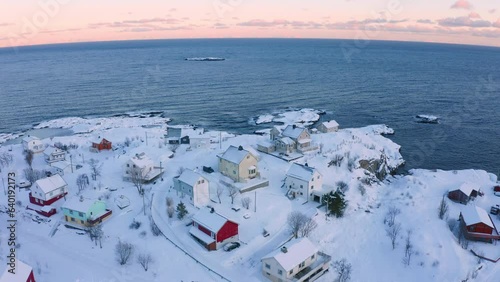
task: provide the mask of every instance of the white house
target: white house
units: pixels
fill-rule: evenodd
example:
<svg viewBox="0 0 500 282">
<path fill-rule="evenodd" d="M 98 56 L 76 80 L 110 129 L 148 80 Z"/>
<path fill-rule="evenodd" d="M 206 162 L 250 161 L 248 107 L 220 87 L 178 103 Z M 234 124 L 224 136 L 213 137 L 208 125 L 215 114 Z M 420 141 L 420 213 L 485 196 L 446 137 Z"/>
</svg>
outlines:
<svg viewBox="0 0 500 282">
<path fill-rule="evenodd" d="M 33 153 L 39 153 L 44 151 L 44 146 L 42 142 L 38 137 L 32 136 L 28 136 L 24 138 L 22 142 L 24 150 L 29 151 L 30 151 Z"/>
<path fill-rule="evenodd" d="M 308 200 L 312 197 L 312 193 L 315 188 L 317 190 L 322 188 L 323 182 L 323 178 L 321 174 L 314 168 L 308 166 L 307 164 L 303 165 L 293 163 L 287 172 L 285 180 L 285 187 L 288 191 L 287 195 L 288 195 L 294 198 L 297 197 L 302 197 Z"/>
<path fill-rule="evenodd" d="M 257 149 L 260 151 L 272 154 L 275 150 L 280 154 L 291 154 L 295 152 L 302 153 L 318 150 L 319 146 L 313 143 L 308 129 L 294 125 L 289 125 L 282 131 L 276 127 L 273 127 L 270 132 L 270 138 L 269 142 L 260 142 Z"/>
<path fill-rule="evenodd" d="M 33 204 L 39 205 L 41 206 L 50 205 L 56 201 L 63 197 L 67 194 L 67 184 L 64 180 L 58 173 L 53 176 L 37 180 L 34 186 L 31 187 L 31 191 L 29 195 L 30 202 Z"/>
<path fill-rule="evenodd" d="M 190 169 L 187 169 L 182 172 L 182 174 L 174 179 L 174 189 L 180 193 L 182 198 L 185 196 L 189 198 L 191 203 L 192 204 L 197 207 L 202 206 L 206 204 L 210 201 L 209 194 L 209 181 L 204 177 L 200 174 Z"/>
<path fill-rule="evenodd" d="M 231 145 L 219 158 L 219 171 L 224 175 L 230 178 L 236 182 L 244 182 L 248 179 L 256 178 L 259 174 L 258 172 L 257 165 L 258 161 L 256 156 L 241 146 L 237 147 Z"/>
<path fill-rule="evenodd" d="M 304 238 L 293 239 L 278 249 L 261 258 L 262 266 L 262 273 L 265 277 L 274 282 L 292 281 L 296 282 L 309 281 L 313 281 L 315 280 L 328 270 L 331 257 L 319 251 L 310 241 L 310 240 L 304 237 Z"/>
<path fill-rule="evenodd" d="M 145 153 L 140 153 L 142 154 L 137 154 L 128 160 L 125 165 L 124 172 L 125 172 L 124 179 L 131 180 L 133 175 L 135 174 L 141 178 L 144 182 L 148 182 L 153 180 L 159 176 L 163 173 L 163 168 L 157 167 L 151 158 L 145 155 Z"/>
<path fill-rule="evenodd" d="M 51 146 L 48 147 L 43 151 L 46 162 L 49 163 L 56 162 L 65 160 L 65 151 L 62 150 L 58 148 Z"/>
<path fill-rule="evenodd" d="M 16 258 L 15 267 L 15 273 L 13 273 L 9 271 L 10 267 L 7 267 L 4 272 L 0 278 L 0 282 L 35 282 L 35 279 L 32 267 L 17 259 Z"/>
<path fill-rule="evenodd" d="M 334 132 L 338 131 L 339 127 L 339 125 L 335 120 L 331 120 L 327 122 L 323 122 L 316 128 L 320 131 L 324 133 Z"/>
<path fill-rule="evenodd" d="M 63 175 L 75 172 L 76 170 L 76 166 L 71 164 L 70 162 L 64 160 L 62 161 L 53 162 L 49 165 L 54 169 L 55 173 L 56 173 L 62 176 Z"/>
</svg>

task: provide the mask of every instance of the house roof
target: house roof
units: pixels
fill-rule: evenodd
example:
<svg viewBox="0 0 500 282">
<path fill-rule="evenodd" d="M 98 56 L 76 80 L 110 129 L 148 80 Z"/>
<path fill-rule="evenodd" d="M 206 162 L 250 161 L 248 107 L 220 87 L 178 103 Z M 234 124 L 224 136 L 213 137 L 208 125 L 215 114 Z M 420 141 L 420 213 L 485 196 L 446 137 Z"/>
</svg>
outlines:
<svg viewBox="0 0 500 282">
<path fill-rule="evenodd" d="M 183 182 L 191 186 L 194 186 L 199 179 L 200 177 L 204 177 L 202 175 L 189 169 L 185 169 L 179 177 L 178 180 Z"/>
<path fill-rule="evenodd" d="M 468 182 L 464 182 L 459 188 L 460 192 L 461 191 L 468 196 L 470 196 L 473 190 L 478 191 L 480 188 L 480 186 L 476 184 Z"/>
<path fill-rule="evenodd" d="M 339 126 L 339 125 L 335 120 L 331 120 L 327 122 L 324 122 L 321 124 L 327 128 L 334 128 Z"/>
<path fill-rule="evenodd" d="M 13 274 L 9 272 L 8 271 L 9 268 L 6 269 L 3 274 L 0 278 L 0 282 L 26 282 L 29 276 L 32 271 L 32 267 L 26 264 L 19 260 L 16 260 L 16 266 L 15 270 L 16 274 Z"/>
<path fill-rule="evenodd" d="M 87 213 L 92 206 L 94 204 L 99 201 L 97 200 L 92 200 L 84 198 L 81 202 L 81 198 L 77 197 L 73 197 L 67 201 L 63 204 L 62 208 L 64 208 L 72 210 L 79 212 Z"/>
<path fill-rule="evenodd" d="M 64 153 L 61 149 L 51 146 L 47 147 L 44 151 L 44 154 L 49 155 L 56 153 Z"/>
<path fill-rule="evenodd" d="M 25 142 L 29 143 L 30 141 L 39 140 L 41 140 L 37 137 L 35 136 L 28 136 L 23 138 L 23 142 Z"/>
<path fill-rule="evenodd" d="M 483 223 L 492 228 L 494 228 L 494 226 L 487 212 L 483 209 L 479 207 L 475 206 L 466 206 L 461 212 L 463 218 L 466 225 L 466 226 L 475 225 L 473 224 Z"/>
<path fill-rule="evenodd" d="M 93 141 L 92 142 L 92 143 L 97 144 L 111 143 L 113 143 L 105 138 L 101 138 L 103 139 L 96 139 Z"/>
<path fill-rule="evenodd" d="M 203 241 L 207 245 L 212 243 L 216 240 L 214 239 L 203 232 L 196 227 L 192 226 L 189 231 L 190 234 Z"/>
<path fill-rule="evenodd" d="M 153 162 L 149 157 L 144 154 L 146 153 L 140 153 L 142 154 L 137 154 L 130 159 L 131 163 L 132 161 L 137 167 L 142 168 L 148 165 L 153 164 Z"/>
<path fill-rule="evenodd" d="M 56 161 L 58 162 L 54 162 L 49 165 L 51 166 L 62 170 L 66 169 L 66 168 L 71 166 L 71 163 L 67 161 Z M 73 168 L 75 168 L 75 165 L 73 165 Z"/>
<path fill-rule="evenodd" d="M 309 182 L 312 178 L 316 170 L 314 168 L 303 165 L 298 164 L 294 162 L 287 172 L 287 177 L 292 177 Z"/>
<path fill-rule="evenodd" d="M 283 144 L 291 145 L 295 144 L 295 140 L 294 142 L 290 137 L 284 137 L 280 139 L 279 140 L 279 141 L 285 143 Z"/>
<path fill-rule="evenodd" d="M 223 155 L 219 156 L 222 159 L 224 159 L 229 162 L 239 164 L 248 154 L 252 154 L 250 152 L 244 149 L 240 150 L 236 147 L 231 145 L 224 153 Z"/>
<path fill-rule="evenodd" d="M 55 175 L 45 178 L 37 180 L 35 183 L 44 193 L 48 193 L 54 190 L 62 187 L 67 185 L 67 184 L 64 180 L 59 174 L 55 174 Z"/>
<path fill-rule="evenodd" d="M 282 251 L 282 247 L 276 250 L 263 257 L 263 259 L 270 258 L 274 258 L 281 266 L 285 271 L 289 271 L 299 264 L 318 252 L 318 249 L 312 244 L 310 240 L 304 237 L 302 238 L 294 239 L 282 246 L 286 248 L 286 253 Z"/>
<path fill-rule="evenodd" d="M 305 128 L 299 127 L 292 125 L 288 125 L 284 130 L 282 133 L 283 136 L 292 138 L 293 139 L 297 139 L 304 130 L 306 130 Z"/>
<path fill-rule="evenodd" d="M 198 213 L 194 215 L 192 219 L 199 224 L 205 227 L 211 231 L 215 233 L 217 233 L 222 227 L 229 219 L 215 212 L 212 213 L 210 210 L 206 209 L 201 209 Z"/>
<path fill-rule="evenodd" d="M 182 134 L 182 128 L 180 128 L 168 127 L 166 137 L 169 138 L 180 138 Z"/>
</svg>

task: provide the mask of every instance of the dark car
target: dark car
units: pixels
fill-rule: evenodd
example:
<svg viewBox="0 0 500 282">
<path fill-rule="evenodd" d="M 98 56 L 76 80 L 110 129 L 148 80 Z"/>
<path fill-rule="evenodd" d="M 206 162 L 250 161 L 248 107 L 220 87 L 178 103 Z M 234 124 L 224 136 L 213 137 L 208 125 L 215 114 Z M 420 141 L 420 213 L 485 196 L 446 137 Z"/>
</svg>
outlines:
<svg viewBox="0 0 500 282">
<path fill-rule="evenodd" d="M 239 247 L 240 247 L 240 243 L 238 242 L 230 242 L 223 246 L 223 249 L 228 252 Z"/>
</svg>

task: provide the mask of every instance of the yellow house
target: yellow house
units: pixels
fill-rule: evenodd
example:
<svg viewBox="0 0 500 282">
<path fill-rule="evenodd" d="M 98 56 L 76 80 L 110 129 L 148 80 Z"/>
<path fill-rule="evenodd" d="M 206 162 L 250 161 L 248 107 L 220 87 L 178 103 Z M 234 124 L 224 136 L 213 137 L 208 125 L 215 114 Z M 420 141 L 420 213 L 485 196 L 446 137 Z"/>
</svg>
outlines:
<svg viewBox="0 0 500 282">
<path fill-rule="evenodd" d="M 242 146 L 236 147 L 231 145 L 223 154 L 219 156 L 219 171 L 224 175 L 230 178 L 236 182 L 244 182 L 245 180 L 254 178 L 258 176 L 257 162 L 257 158 L 253 154 L 246 150 Z"/>
</svg>

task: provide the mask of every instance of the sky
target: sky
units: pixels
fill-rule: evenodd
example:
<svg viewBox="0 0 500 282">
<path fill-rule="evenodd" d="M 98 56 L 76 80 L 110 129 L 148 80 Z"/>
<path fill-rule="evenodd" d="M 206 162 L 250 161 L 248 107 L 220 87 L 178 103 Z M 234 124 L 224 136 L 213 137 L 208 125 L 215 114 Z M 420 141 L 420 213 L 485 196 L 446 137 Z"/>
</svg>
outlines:
<svg viewBox="0 0 500 282">
<path fill-rule="evenodd" d="M 500 2 L 496 0 L 99 0 L 2 0 L 0 4 L 0 47 L 73 42 L 149 39 L 190 38 L 323 38 L 356 39 L 362 42 L 378 40 L 416 41 L 500 46 Z"/>
</svg>

